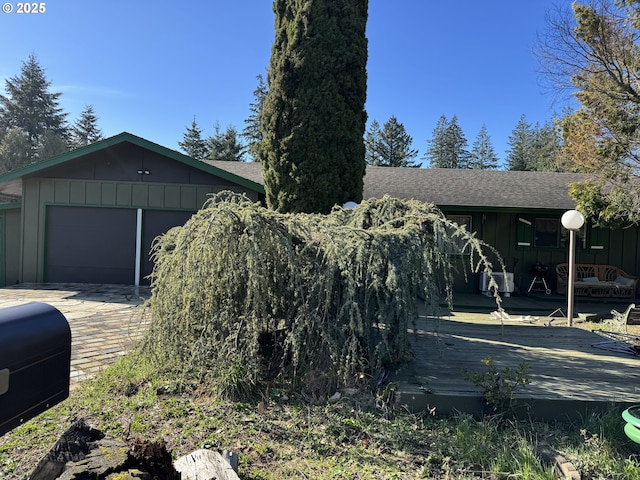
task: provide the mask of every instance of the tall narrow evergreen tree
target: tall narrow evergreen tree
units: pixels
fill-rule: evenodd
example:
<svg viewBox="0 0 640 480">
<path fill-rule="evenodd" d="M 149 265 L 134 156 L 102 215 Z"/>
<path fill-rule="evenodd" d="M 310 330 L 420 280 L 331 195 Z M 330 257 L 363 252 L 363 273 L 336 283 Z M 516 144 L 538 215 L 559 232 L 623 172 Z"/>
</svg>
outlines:
<svg viewBox="0 0 640 480">
<path fill-rule="evenodd" d="M 366 163 L 364 149 L 367 46 L 365 31 L 367 19 L 368 0 L 274 0 L 275 40 L 273 45 L 268 78 L 269 90 L 266 97 L 262 116 L 264 137 L 260 150 L 267 201 L 270 208 L 284 212 L 329 212 L 334 205 L 362 199 L 363 179 Z"/>
<path fill-rule="evenodd" d="M 253 93 L 254 97 L 254 102 L 250 104 L 250 116 L 244 121 L 245 125 L 241 135 L 246 140 L 246 149 L 253 161 L 259 161 L 258 150 L 264 137 L 262 130 L 262 122 L 261 118 L 265 100 L 268 90 L 268 88 L 261 74 L 257 75 L 258 85 Z"/>
<path fill-rule="evenodd" d="M 209 144 L 206 139 L 202 139 L 202 131 L 197 123 L 195 115 L 194 115 L 191 126 L 185 131 L 182 141 L 178 142 L 178 144 L 183 151 L 189 156 L 197 160 L 202 161 L 209 157 L 210 151 Z"/>
<path fill-rule="evenodd" d="M 371 123 L 366 133 L 364 141 L 365 147 L 365 160 L 367 165 L 375 166 L 383 164 L 383 157 L 381 151 L 382 150 L 381 143 L 381 129 L 379 123 L 374 119 Z"/>
<path fill-rule="evenodd" d="M 485 124 L 483 124 L 472 146 L 469 168 L 476 169 L 498 169 L 498 159 L 493 146 Z"/>
<path fill-rule="evenodd" d="M 449 122 L 445 115 L 441 115 L 432 133 L 431 139 L 427 141 L 428 147 L 424 155 L 424 160 L 428 161 L 431 167 L 442 168 L 452 168 L 452 162 L 448 151 L 447 150 L 445 142 L 447 129 Z"/>
<path fill-rule="evenodd" d="M 524 171 L 535 170 L 534 159 L 532 152 L 533 135 L 531 126 L 526 119 L 526 115 L 523 114 L 520 118 L 518 123 L 509 137 L 508 144 L 511 148 L 507 152 L 507 165 L 509 170 L 517 170 Z"/>
<path fill-rule="evenodd" d="M 467 140 L 461 128 L 458 124 L 457 116 L 455 114 L 449 122 L 443 114 L 439 120 L 433 132 L 432 139 L 428 141 L 429 146 L 424 158 L 430 162 L 431 167 L 442 168 L 469 168 L 470 154 L 467 149 Z"/>
<path fill-rule="evenodd" d="M 92 105 L 87 105 L 83 110 L 80 115 L 71 128 L 71 138 L 70 140 L 72 148 L 77 148 L 91 144 L 103 139 L 103 135 L 101 130 L 98 126 L 98 117 L 96 116 Z"/>
<path fill-rule="evenodd" d="M 446 133 L 446 138 L 445 142 L 447 147 L 452 154 L 452 158 L 454 159 L 454 168 L 458 168 L 462 169 L 469 168 L 470 154 L 467 148 L 468 142 L 464 134 L 462 129 L 459 125 L 457 116 L 455 114 L 449 123 Z"/>
<path fill-rule="evenodd" d="M 556 172 L 563 171 L 565 167 L 561 158 L 561 141 L 560 130 L 555 121 L 549 121 L 541 126 L 538 124 L 532 129 L 532 154 L 533 162 L 536 171 L 543 171 Z"/>
</svg>

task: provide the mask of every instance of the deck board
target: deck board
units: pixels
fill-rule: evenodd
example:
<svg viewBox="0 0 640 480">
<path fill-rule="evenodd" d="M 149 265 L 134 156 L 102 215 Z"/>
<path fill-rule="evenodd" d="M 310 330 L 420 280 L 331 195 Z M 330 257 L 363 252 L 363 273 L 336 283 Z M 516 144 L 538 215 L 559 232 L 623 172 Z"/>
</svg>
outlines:
<svg viewBox="0 0 640 480">
<path fill-rule="evenodd" d="M 463 378 L 464 369 L 476 372 L 487 371 L 481 360 L 490 355 L 499 371 L 506 367 L 516 368 L 523 360 L 528 363 L 530 384 L 515 396 L 524 399 L 565 400 L 591 402 L 609 402 L 640 403 L 640 357 L 598 349 L 592 344 L 608 340 L 600 335 L 580 328 L 563 326 L 546 326 L 542 318 L 533 324 L 522 322 L 506 321 L 502 324 L 487 315 L 482 315 L 480 320 L 470 321 L 462 314 L 440 319 L 424 316 L 419 318 L 411 335 L 411 340 L 415 355 L 413 369 L 416 381 L 427 391 L 437 395 L 463 396 L 480 394 L 482 390 Z"/>
</svg>

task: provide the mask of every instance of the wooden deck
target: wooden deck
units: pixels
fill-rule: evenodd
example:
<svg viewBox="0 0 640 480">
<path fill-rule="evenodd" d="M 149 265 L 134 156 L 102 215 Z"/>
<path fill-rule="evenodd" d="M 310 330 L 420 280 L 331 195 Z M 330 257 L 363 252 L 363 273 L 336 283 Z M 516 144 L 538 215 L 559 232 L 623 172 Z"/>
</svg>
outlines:
<svg viewBox="0 0 640 480">
<path fill-rule="evenodd" d="M 498 370 L 508 367 L 515 368 L 524 361 L 528 363 L 530 384 L 523 388 L 516 396 L 528 415 L 545 418 L 562 416 L 587 409 L 600 408 L 613 402 L 625 405 L 640 403 L 640 357 L 593 347 L 596 343 L 609 340 L 588 330 L 566 326 L 565 318 L 533 317 L 530 322 L 517 320 L 500 322 L 487 313 L 467 312 L 456 312 L 442 319 L 421 316 L 411 337 L 416 361 L 401 377 L 398 401 L 415 410 L 430 407 L 446 413 L 456 410 L 478 413 L 482 411 L 482 390 L 463 378 L 464 369 L 474 372 L 485 372 L 487 368 L 482 361 L 487 356 L 491 357 Z M 605 330 L 617 328 L 604 322 L 601 327 Z M 519 312 L 511 315 L 512 320 L 526 314 Z M 611 309 L 611 304 L 599 309 Z"/>
</svg>

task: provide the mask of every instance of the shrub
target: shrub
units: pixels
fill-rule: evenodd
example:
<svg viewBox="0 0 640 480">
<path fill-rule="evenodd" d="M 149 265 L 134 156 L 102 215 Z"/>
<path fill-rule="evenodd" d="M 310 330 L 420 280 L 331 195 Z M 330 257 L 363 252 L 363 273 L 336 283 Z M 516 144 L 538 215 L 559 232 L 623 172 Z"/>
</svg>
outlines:
<svg viewBox="0 0 640 480">
<path fill-rule="evenodd" d="M 398 365 L 411 358 L 407 327 L 416 316 L 418 296 L 436 311 L 443 291 L 450 298 L 453 267 L 446 252 L 460 247 L 460 239 L 473 251 L 471 268 L 490 270 L 492 266 L 483 252 L 484 244 L 450 221 L 433 205 L 384 197 L 365 201 L 352 210 L 336 208 L 329 214 L 281 214 L 266 209 L 240 195 L 225 192 L 214 196 L 184 226 L 175 228 L 155 240 L 153 250 L 154 267 L 150 308 L 153 319 L 143 347 L 155 354 L 158 366 L 195 382 L 204 381 L 243 396 L 276 379 L 298 385 L 302 381 L 320 394 L 370 376 L 382 367 Z"/>
</svg>

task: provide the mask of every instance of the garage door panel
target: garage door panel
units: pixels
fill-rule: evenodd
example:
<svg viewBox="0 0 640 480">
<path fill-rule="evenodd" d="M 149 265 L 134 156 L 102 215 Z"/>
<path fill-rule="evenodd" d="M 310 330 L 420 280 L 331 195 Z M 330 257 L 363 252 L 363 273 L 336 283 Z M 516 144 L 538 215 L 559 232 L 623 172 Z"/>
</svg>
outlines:
<svg viewBox="0 0 640 480">
<path fill-rule="evenodd" d="M 46 260 L 45 281 L 50 282 L 108 283 L 123 284 L 133 284 L 135 280 L 136 209 L 53 206 L 47 208 Z"/>
<path fill-rule="evenodd" d="M 146 210 L 143 215 L 143 243 L 142 276 L 141 283 L 149 285 L 150 281 L 149 276 L 152 272 L 153 268 L 153 263 L 150 257 L 150 252 L 152 244 L 155 238 L 174 227 L 183 225 L 195 212 L 176 211 Z"/>
</svg>

